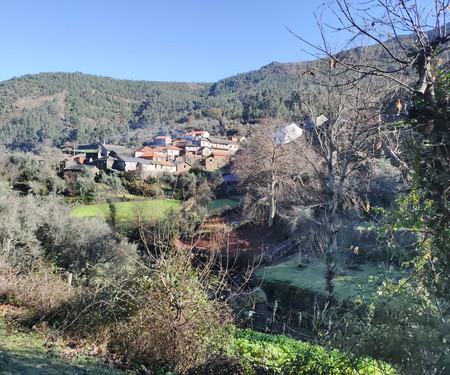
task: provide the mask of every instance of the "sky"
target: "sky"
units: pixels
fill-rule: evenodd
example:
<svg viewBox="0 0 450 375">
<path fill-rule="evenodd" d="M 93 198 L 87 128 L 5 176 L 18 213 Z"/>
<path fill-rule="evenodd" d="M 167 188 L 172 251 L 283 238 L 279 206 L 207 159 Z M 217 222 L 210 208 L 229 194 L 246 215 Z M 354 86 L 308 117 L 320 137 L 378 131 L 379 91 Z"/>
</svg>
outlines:
<svg viewBox="0 0 450 375">
<path fill-rule="evenodd" d="M 1 44 L 0 81 L 24 75 L 45 72 L 79 72 L 122 79 L 155 81 L 214 82 L 233 75 L 258 69 L 272 62 L 297 62 L 311 59 L 311 55 L 303 50 L 306 46 L 288 31 L 286 27 L 316 44 L 320 39 L 313 12 L 321 6 L 324 0 L 201 0 L 197 1 L 167 0 L 0 0 L 2 15 L 0 26 Z"/>
</svg>

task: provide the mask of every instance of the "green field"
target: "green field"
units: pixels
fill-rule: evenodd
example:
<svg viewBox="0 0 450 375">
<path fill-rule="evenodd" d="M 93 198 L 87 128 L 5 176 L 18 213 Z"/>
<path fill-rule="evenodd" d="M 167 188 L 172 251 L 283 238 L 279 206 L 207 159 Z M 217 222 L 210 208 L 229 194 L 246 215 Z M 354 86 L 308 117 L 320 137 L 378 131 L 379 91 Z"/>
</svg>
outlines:
<svg viewBox="0 0 450 375">
<path fill-rule="evenodd" d="M 240 201 L 242 197 L 241 195 L 234 195 L 226 198 L 216 199 L 213 201 L 208 205 L 208 210 L 211 211 L 223 209 L 226 207 L 234 208 L 238 206 Z"/>
<path fill-rule="evenodd" d="M 166 215 L 167 212 L 178 208 L 181 203 L 179 200 L 167 199 L 156 199 L 154 200 L 139 200 L 123 202 L 118 202 L 114 203 L 116 210 L 116 216 L 118 223 L 125 223 L 135 221 L 140 216 L 144 221 L 162 218 Z M 72 210 L 71 215 L 77 217 L 97 218 L 105 220 L 110 214 L 110 208 L 108 203 L 101 203 L 103 204 L 83 205 L 77 206 Z"/>
<path fill-rule="evenodd" d="M 325 282 L 324 278 L 325 272 L 325 263 L 317 261 L 300 268 L 298 266 L 299 263 L 297 257 L 288 261 L 272 266 L 265 267 L 257 271 L 257 276 L 269 282 L 282 282 L 303 289 L 309 290 L 320 293 L 325 293 Z M 360 285 L 368 286 L 369 277 L 378 275 L 381 273 L 389 273 L 390 277 L 400 278 L 407 276 L 404 272 L 397 270 L 386 270 L 371 264 L 362 264 L 356 269 L 350 269 L 338 270 L 334 279 L 335 291 L 336 297 L 341 300 L 351 299 L 357 296 L 360 290 Z"/>
</svg>

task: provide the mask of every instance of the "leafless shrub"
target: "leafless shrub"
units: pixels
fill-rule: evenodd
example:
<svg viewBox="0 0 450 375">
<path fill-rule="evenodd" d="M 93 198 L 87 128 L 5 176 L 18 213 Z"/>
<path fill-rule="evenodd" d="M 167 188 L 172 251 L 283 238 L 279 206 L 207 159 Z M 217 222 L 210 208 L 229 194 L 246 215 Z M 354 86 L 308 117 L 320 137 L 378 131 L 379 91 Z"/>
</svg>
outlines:
<svg viewBox="0 0 450 375">
<path fill-rule="evenodd" d="M 183 250 L 173 250 L 160 254 L 152 265 L 141 264 L 142 272 L 136 281 L 135 287 L 130 298 L 136 308 L 136 313 L 127 321 L 119 324 L 112 343 L 121 349 L 128 360 L 143 362 L 150 365 L 167 367 L 182 371 L 205 362 L 210 355 L 226 345 L 229 335 L 226 327 L 232 321 L 230 311 L 226 304 L 214 295 L 214 284 L 218 281 L 208 275 L 209 269 L 200 271 L 192 267 L 192 254 Z"/>
<path fill-rule="evenodd" d="M 27 308 L 31 311 L 29 315 L 47 319 L 51 316 L 58 314 L 63 307 L 75 299 L 78 290 L 72 286 L 56 272 L 44 264 L 41 263 L 35 270 L 25 274 L 21 274 L 15 271 L 6 264 L 4 260 L 0 259 L 0 299 L 4 299 L 18 306 Z"/>
</svg>

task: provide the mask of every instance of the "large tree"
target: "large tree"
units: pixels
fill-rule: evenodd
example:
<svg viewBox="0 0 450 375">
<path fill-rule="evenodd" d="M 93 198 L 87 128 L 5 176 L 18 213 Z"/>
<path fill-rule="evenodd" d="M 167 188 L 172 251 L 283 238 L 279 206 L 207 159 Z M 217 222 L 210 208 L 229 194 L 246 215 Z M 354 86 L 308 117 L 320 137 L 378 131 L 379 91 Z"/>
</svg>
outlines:
<svg viewBox="0 0 450 375">
<path fill-rule="evenodd" d="M 349 2 L 345 0 L 337 0 L 317 16 L 324 43 L 320 46 L 313 46 L 332 72 L 339 67 L 348 73 L 356 73 L 345 84 L 360 87 L 367 77 L 386 79 L 409 92 L 411 107 L 406 114 L 401 100 L 393 101 L 398 107 L 398 117 L 391 134 L 398 134 L 398 127 L 407 132 L 405 153 L 395 155 L 400 164 L 411 172 L 411 189 L 398 203 L 396 210 L 388 215 L 385 226 L 389 241 L 395 240 L 400 232 L 414 232 L 418 240 L 416 249 L 406 263 L 412 270 L 410 277 L 399 282 L 395 280 L 384 280 L 368 312 L 362 332 L 353 327 L 354 332 L 358 332 L 357 340 L 347 341 L 355 344 L 354 349 L 365 342 L 369 354 L 397 362 L 409 373 L 443 374 L 448 372 L 450 350 L 449 345 L 450 257 L 450 160 L 448 152 L 450 148 L 449 129 L 450 79 L 448 53 L 450 34 L 447 23 L 450 10 L 449 0 L 421 1 L 410 1 L 374 0 Z M 354 57 L 368 49 L 362 47 L 355 51 L 331 50 L 324 19 L 327 10 L 331 10 L 335 16 L 334 31 L 343 32 L 349 46 L 364 39 L 378 44 L 372 48 L 377 51 L 379 57 L 355 61 Z M 388 130 L 392 122 L 384 124 Z M 391 349 L 383 351 L 382 346 Z M 385 341 L 380 346 L 380 339 Z"/>
<path fill-rule="evenodd" d="M 311 166 L 304 162 L 304 156 L 296 149 L 299 142 L 306 146 L 305 142 L 301 142 L 302 136 L 294 142 L 282 140 L 277 134 L 282 133 L 289 124 L 285 121 L 272 119 L 265 119 L 256 127 L 243 148 L 236 156 L 233 170 L 240 176 L 240 187 L 245 194 L 244 201 L 244 209 L 246 214 L 254 220 L 261 220 L 267 223 L 269 229 L 273 224 L 276 216 L 282 208 L 288 206 L 294 202 L 305 201 L 310 193 L 305 187 L 305 178 L 311 171 Z"/>
<path fill-rule="evenodd" d="M 422 95 L 431 102 L 435 101 L 436 85 L 449 69 L 448 52 L 450 37 L 449 18 L 449 0 L 426 0 L 422 1 L 412 0 L 376 0 L 360 1 L 336 0 L 324 4 L 320 11 L 316 13 L 319 29 L 322 34 L 323 45 L 313 44 L 300 35 L 295 35 L 317 51 L 317 57 L 327 59 L 331 68 L 340 65 L 349 71 L 353 71 L 361 74 L 387 77 L 410 91 Z M 378 52 L 376 59 L 361 59 L 357 61 L 347 56 L 344 50 L 349 48 L 376 43 Z M 343 34 L 343 44 L 332 44 L 331 31 Z"/>
<path fill-rule="evenodd" d="M 325 255 L 326 269 L 325 279 L 328 302 L 332 302 L 334 298 L 334 287 L 333 280 L 335 273 L 339 234 L 342 229 L 346 216 L 353 215 L 359 211 L 368 209 L 367 190 L 371 174 L 370 160 L 377 152 L 377 129 L 383 118 L 381 107 L 387 95 L 385 82 L 376 81 L 371 77 L 367 77 L 356 85 L 348 86 L 340 86 L 336 83 L 336 75 L 349 81 L 358 79 L 359 74 L 338 69 L 331 71 L 328 67 L 319 71 L 320 63 L 315 75 L 308 77 L 308 86 L 315 89 L 302 92 L 302 103 L 305 112 L 309 112 L 314 126 L 307 134 L 307 138 L 314 152 L 304 153 L 305 147 L 299 147 L 299 151 L 315 172 L 313 178 L 320 188 L 314 203 L 320 213 L 322 234 L 320 237 L 322 250 Z M 317 116 L 319 110 L 321 115 Z"/>
</svg>

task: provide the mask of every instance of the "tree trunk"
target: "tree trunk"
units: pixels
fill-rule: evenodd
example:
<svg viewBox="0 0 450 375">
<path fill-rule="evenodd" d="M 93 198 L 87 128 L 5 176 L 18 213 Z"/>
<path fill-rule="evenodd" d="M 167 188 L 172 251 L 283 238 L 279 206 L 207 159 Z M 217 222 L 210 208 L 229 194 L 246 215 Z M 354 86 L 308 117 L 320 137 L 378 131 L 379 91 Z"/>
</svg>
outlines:
<svg viewBox="0 0 450 375">
<path fill-rule="evenodd" d="M 275 215 L 276 213 L 275 192 L 276 182 L 275 176 L 272 172 L 272 178 L 270 190 L 269 208 L 268 227 L 271 228 L 274 222 Z"/>
<path fill-rule="evenodd" d="M 326 298 L 328 303 L 332 304 L 334 300 L 334 284 L 333 280 L 335 275 L 336 264 L 335 261 L 335 257 L 337 246 L 337 240 L 336 233 L 337 233 L 334 222 L 334 218 L 330 218 L 332 221 L 328 225 L 327 231 L 328 233 L 328 241 L 326 251 L 326 257 L 325 284 L 325 288 L 327 293 Z"/>
<path fill-rule="evenodd" d="M 433 104 L 435 103 L 435 94 L 434 87 L 435 79 L 431 73 L 432 69 L 432 56 L 431 52 L 422 51 L 417 60 L 417 67 L 419 78 L 417 91 L 423 94 L 430 103 Z"/>
</svg>

